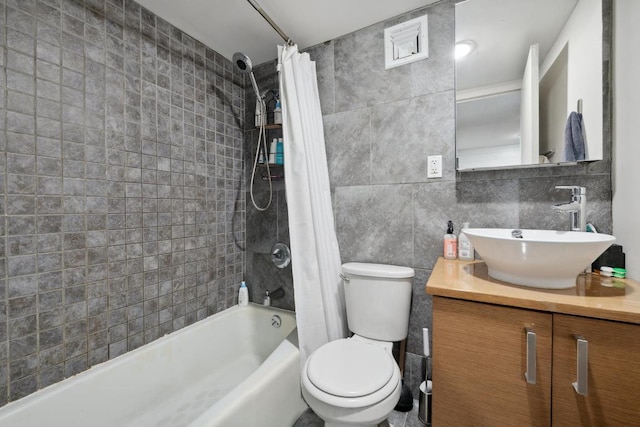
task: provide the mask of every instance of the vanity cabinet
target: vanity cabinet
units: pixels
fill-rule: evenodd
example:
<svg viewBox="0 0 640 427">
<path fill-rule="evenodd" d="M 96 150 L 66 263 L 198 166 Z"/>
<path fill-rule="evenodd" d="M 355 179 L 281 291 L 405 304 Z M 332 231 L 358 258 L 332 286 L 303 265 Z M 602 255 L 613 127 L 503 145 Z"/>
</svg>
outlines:
<svg viewBox="0 0 640 427">
<path fill-rule="evenodd" d="M 433 409 L 432 418 L 434 427 L 445 426 L 550 426 L 623 426 L 638 425 L 640 420 L 640 330 L 637 325 L 594 319 L 439 297 L 433 297 Z M 586 396 L 579 395 L 573 385 L 577 380 L 578 338 L 586 342 Z M 535 367 L 527 364 L 528 349 L 535 356 Z M 531 342 L 528 334 L 535 334 L 535 345 Z"/>
<path fill-rule="evenodd" d="M 439 297 L 433 297 L 433 401 L 432 423 L 433 427 L 448 426 L 548 426 L 551 418 L 550 402 L 551 396 L 552 318 L 550 314 Z M 536 384 L 528 384 L 524 377 L 526 369 L 526 327 L 536 330 L 537 346 L 537 359 Z"/>
<path fill-rule="evenodd" d="M 553 364 L 552 401 L 553 425 L 562 426 L 625 426 L 640 425 L 640 326 L 633 324 L 565 315 L 553 314 Z M 577 357 L 576 336 L 582 337 L 588 342 L 588 371 L 586 396 L 578 395 L 571 383 L 576 381 Z"/>
</svg>

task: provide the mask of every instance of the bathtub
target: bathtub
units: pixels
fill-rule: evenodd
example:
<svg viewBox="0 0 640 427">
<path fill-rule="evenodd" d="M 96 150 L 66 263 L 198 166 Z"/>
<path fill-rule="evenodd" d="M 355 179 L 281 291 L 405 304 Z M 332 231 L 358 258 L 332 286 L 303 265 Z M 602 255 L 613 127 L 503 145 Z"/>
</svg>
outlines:
<svg viewBox="0 0 640 427">
<path fill-rule="evenodd" d="M 245 307 L 235 306 L 72 377 L 31 394 L 0 409 L 0 427 L 126 427 L 146 427 L 291 426 L 307 407 L 301 396 L 299 355 L 294 313 L 251 304 Z"/>
</svg>

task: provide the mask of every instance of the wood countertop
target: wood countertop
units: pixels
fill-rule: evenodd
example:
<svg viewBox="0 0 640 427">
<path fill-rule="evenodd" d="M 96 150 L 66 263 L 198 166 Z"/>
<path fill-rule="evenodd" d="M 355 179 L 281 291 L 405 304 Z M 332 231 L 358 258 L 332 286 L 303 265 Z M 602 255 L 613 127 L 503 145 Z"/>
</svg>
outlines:
<svg viewBox="0 0 640 427">
<path fill-rule="evenodd" d="M 640 324 L 640 283 L 627 279 L 606 278 L 595 274 L 581 274 L 577 278 L 575 287 L 561 290 L 554 290 L 530 288 L 499 281 L 489 277 L 486 264 L 481 261 L 469 262 L 439 258 L 426 285 L 426 292 L 431 295 L 551 312 L 617 321 Z"/>
</svg>

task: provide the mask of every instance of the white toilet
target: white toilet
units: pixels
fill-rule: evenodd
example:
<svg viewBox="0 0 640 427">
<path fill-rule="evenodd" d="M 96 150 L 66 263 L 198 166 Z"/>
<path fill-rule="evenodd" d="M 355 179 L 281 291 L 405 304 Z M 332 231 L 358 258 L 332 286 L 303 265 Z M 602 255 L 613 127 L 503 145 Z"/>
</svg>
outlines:
<svg viewBox="0 0 640 427">
<path fill-rule="evenodd" d="M 302 394 L 311 409 L 324 420 L 326 427 L 349 426 L 376 426 L 386 418 L 398 402 L 401 392 L 401 375 L 392 353 L 392 343 L 406 338 L 407 334 L 414 269 L 407 267 L 361 263 L 346 263 L 342 267 L 348 325 L 354 335 L 350 338 L 329 342 L 312 353 L 307 360 L 302 373 Z"/>
</svg>

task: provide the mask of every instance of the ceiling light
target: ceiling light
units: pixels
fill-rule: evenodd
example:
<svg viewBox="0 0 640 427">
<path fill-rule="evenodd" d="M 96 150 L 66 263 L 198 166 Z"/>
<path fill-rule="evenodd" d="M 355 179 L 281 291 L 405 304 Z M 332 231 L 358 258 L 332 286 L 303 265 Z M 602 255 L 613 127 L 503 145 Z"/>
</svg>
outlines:
<svg viewBox="0 0 640 427">
<path fill-rule="evenodd" d="M 460 42 L 456 43 L 455 48 L 455 58 L 458 59 L 462 58 L 470 54 L 476 49 L 476 45 L 473 41 L 469 40 L 465 40 Z"/>
</svg>

